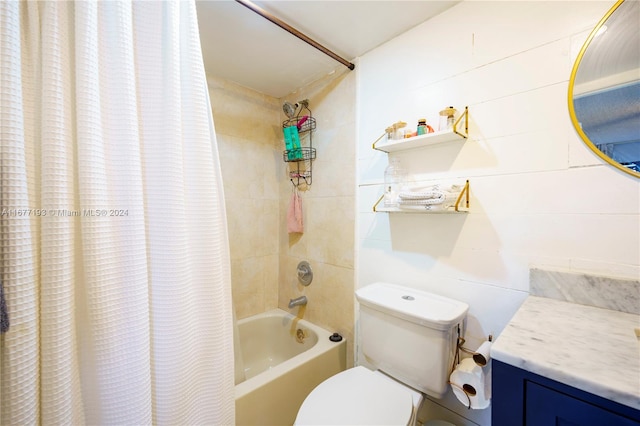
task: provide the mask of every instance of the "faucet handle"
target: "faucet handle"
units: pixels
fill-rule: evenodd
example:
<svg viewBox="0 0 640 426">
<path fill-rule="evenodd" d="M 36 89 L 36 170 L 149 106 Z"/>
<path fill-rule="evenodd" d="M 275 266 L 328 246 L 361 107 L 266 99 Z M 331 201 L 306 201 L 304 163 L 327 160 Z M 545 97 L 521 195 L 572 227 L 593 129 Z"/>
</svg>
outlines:
<svg viewBox="0 0 640 426">
<path fill-rule="evenodd" d="M 301 261 L 297 267 L 297 274 L 299 282 L 304 286 L 308 286 L 312 282 L 313 278 L 313 272 L 310 265 L 308 261 Z"/>
</svg>

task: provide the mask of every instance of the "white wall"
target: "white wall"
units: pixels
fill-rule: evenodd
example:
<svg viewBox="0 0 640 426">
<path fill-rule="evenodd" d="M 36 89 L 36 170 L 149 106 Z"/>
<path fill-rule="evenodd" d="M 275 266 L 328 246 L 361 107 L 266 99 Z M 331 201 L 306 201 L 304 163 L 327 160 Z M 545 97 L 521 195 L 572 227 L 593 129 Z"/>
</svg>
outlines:
<svg viewBox="0 0 640 426">
<path fill-rule="evenodd" d="M 473 349 L 490 333 L 497 337 L 529 291 L 529 269 L 533 267 L 636 279 L 640 273 L 640 193 L 638 180 L 604 163 L 584 145 L 571 125 L 567 105 L 568 81 L 575 56 L 589 32 L 614 2 L 551 1 L 518 1 L 504 2 L 466 1 L 361 57 L 357 65 L 358 199 L 357 288 L 375 281 L 387 281 L 432 291 L 470 303 L 466 334 L 468 346 Z M 439 110 L 449 105 L 470 110 L 470 139 L 394 154 L 418 181 L 433 182 L 443 179 L 471 180 L 471 213 L 446 215 L 372 213 L 372 206 L 382 193 L 382 178 L 389 156 L 370 147 L 391 123 L 401 119 L 413 126 L 421 116 L 437 127 Z M 468 411 L 450 396 L 439 402 L 481 425 L 490 425 L 490 410 Z"/>
</svg>

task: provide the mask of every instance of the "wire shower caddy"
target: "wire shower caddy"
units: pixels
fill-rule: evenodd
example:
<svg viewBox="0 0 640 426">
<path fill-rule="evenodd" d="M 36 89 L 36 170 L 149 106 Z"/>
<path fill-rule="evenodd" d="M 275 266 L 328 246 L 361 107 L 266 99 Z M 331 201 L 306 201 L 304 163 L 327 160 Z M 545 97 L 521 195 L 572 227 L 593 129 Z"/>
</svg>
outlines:
<svg viewBox="0 0 640 426">
<path fill-rule="evenodd" d="M 289 177 L 293 185 L 298 186 L 304 183 L 308 186 L 312 184 L 312 162 L 316 157 L 316 150 L 313 146 L 313 133 L 316 128 L 316 119 L 312 116 L 312 112 L 309 108 L 307 99 L 299 101 L 300 107 L 295 116 L 283 122 L 282 125 L 283 129 L 292 126 L 297 126 L 301 144 L 302 147 L 283 151 L 283 161 L 289 164 Z M 302 146 L 304 142 L 305 146 Z"/>
</svg>

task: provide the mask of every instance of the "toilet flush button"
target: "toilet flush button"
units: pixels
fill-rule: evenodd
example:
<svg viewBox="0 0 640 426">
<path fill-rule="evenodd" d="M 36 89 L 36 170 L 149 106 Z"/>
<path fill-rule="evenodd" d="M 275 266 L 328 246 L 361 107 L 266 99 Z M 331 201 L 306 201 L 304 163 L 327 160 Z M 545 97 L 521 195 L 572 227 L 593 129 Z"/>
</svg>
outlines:
<svg viewBox="0 0 640 426">
<path fill-rule="evenodd" d="M 405 300 L 412 301 L 416 299 L 412 296 L 408 295 L 404 295 L 400 297 Z"/>
</svg>

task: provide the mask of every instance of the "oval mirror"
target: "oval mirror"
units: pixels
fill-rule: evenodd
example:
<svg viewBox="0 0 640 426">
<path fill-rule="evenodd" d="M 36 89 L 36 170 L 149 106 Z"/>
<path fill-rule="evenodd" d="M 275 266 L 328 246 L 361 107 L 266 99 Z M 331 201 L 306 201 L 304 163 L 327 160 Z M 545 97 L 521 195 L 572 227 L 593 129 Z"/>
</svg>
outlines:
<svg viewBox="0 0 640 426">
<path fill-rule="evenodd" d="M 619 0 L 607 13 L 590 34 L 578 55 L 570 77 L 568 101 L 571 119 L 577 131 L 586 144 L 601 158 L 623 171 L 640 178 L 640 33 L 638 25 L 640 21 L 640 2 L 635 0 Z"/>
</svg>

